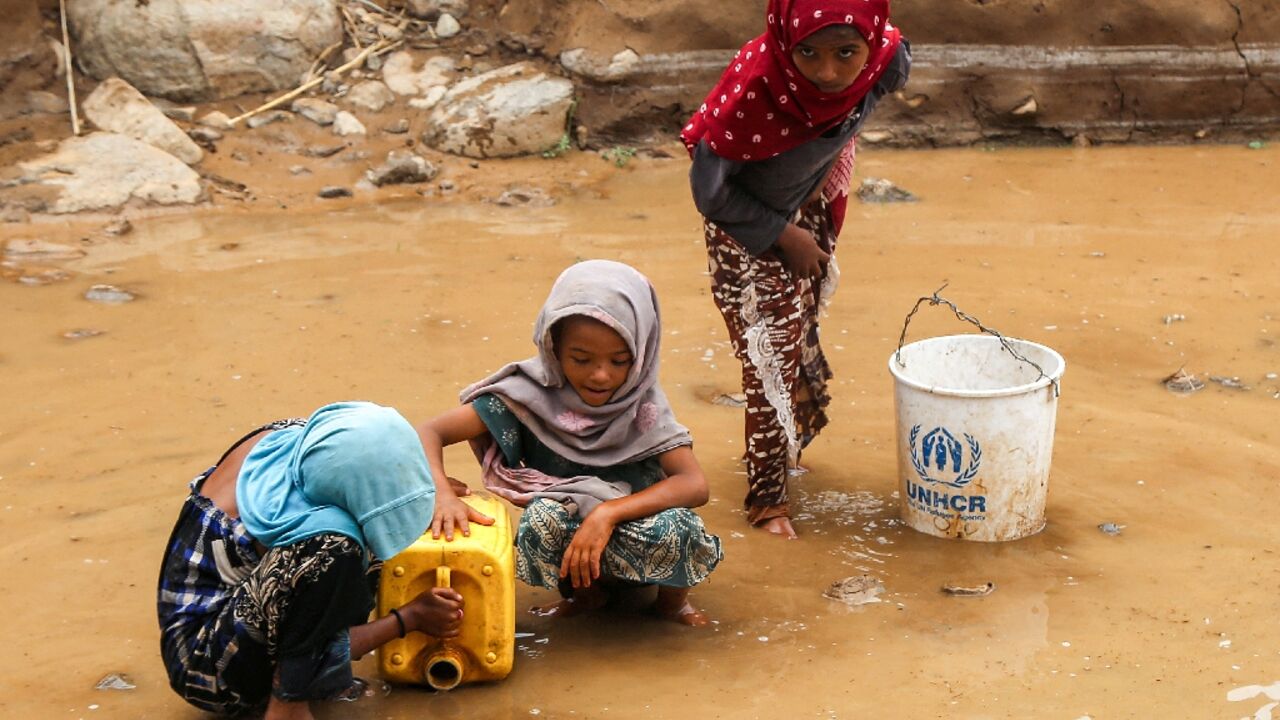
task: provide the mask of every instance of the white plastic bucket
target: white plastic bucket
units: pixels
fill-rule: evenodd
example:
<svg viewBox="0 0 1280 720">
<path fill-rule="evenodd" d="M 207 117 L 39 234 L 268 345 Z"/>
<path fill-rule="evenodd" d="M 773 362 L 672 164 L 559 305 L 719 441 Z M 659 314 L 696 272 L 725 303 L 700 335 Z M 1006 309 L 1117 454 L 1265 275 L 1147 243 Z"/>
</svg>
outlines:
<svg viewBox="0 0 1280 720">
<path fill-rule="evenodd" d="M 1008 337 L 1003 341 L 1040 369 L 1006 351 L 999 337 L 984 335 L 954 335 L 921 340 L 901 347 L 888 362 L 894 379 L 901 516 L 912 528 L 931 535 L 979 541 L 1009 541 L 1035 534 L 1045 526 L 1045 507 L 1055 428 L 1059 381 L 1065 369 L 1065 358 L 1047 346 Z"/>
</svg>

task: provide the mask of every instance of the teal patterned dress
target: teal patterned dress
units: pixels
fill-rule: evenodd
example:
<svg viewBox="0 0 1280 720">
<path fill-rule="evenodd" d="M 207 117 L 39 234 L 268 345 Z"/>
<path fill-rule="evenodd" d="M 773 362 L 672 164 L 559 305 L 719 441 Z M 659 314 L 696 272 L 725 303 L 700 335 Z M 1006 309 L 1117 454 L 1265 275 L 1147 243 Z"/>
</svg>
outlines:
<svg viewBox="0 0 1280 720">
<path fill-rule="evenodd" d="M 720 539 L 707 533 L 700 517 L 688 508 L 674 508 L 616 526 L 601 558 L 602 575 L 634 583 L 691 587 L 704 581 L 723 557 Z M 614 467 L 593 467 L 570 461 L 548 448 L 512 414 L 500 397 L 486 394 L 475 399 L 471 404 L 499 446 L 508 467 L 528 467 L 554 477 L 594 476 L 609 481 L 621 481 L 630 485 L 634 493 L 642 490 L 665 478 L 657 456 Z M 563 555 L 582 521 L 555 500 L 539 499 L 528 504 L 520 520 L 515 539 L 518 578 L 531 585 L 555 590 L 561 585 L 559 573 Z"/>
</svg>

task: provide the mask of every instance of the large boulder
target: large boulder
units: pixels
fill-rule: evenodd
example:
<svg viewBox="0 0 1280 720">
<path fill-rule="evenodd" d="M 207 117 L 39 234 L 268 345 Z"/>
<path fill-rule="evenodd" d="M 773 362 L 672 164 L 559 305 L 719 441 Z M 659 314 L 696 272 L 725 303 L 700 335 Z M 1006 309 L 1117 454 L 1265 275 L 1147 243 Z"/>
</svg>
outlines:
<svg viewBox="0 0 1280 720">
<path fill-rule="evenodd" d="M 530 62 L 521 62 L 491 71 L 459 83 L 449 90 L 430 113 L 430 128 L 423 136 L 424 141 L 442 151 L 477 158 L 519 156 L 543 151 L 555 145 L 565 133 L 567 116 L 573 102 L 574 86 L 569 80 L 549 75 Z"/>
<path fill-rule="evenodd" d="M 210 100 L 295 86 L 322 50 L 343 39 L 337 5 L 331 0 L 159 0 L 121 2 L 116 0 L 77 0 L 66 4 L 75 38 L 77 60 L 94 78 L 121 77 L 146 94 L 184 101 Z"/>
<path fill-rule="evenodd" d="M 38 196 L 43 198 L 43 210 L 56 214 L 116 208 L 132 200 L 165 205 L 195 203 L 204 196 L 198 174 L 169 154 L 147 144 L 123 135 L 100 132 L 65 140 L 54 153 L 18 165 L 19 178 L 9 183 L 15 186 L 10 192 L 18 196 Z"/>
<path fill-rule="evenodd" d="M 202 159 L 203 153 L 193 140 L 134 88 L 120 78 L 111 78 L 100 84 L 83 102 L 83 108 L 87 119 L 102 130 L 125 135 L 163 150 L 189 165 L 197 163 Z"/>
</svg>

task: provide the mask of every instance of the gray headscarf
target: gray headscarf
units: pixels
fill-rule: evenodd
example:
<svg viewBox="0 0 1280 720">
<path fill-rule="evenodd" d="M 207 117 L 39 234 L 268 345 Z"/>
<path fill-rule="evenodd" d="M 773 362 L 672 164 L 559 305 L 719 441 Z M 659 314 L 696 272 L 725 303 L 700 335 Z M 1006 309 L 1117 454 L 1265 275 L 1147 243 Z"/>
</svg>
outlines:
<svg viewBox="0 0 1280 720">
<path fill-rule="evenodd" d="M 578 263 L 565 270 L 556 281 L 536 321 L 533 339 L 539 355 L 510 365 L 461 391 L 461 401 L 467 403 L 488 392 L 501 398 L 521 423 L 554 452 L 572 461 L 597 468 L 634 462 L 693 442 L 687 429 L 679 423 L 657 381 L 661 330 L 657 297 L 647 278 L 629 266 L 613 261 L 595 260 Z M 608 403 L 598 407 L 588 406 L 565 380 L 553 343 L 552 328 L 558 321 L 578 314 L 606 324 L 623 338 L 635 359 L 625 381 Z"/>
</svg>

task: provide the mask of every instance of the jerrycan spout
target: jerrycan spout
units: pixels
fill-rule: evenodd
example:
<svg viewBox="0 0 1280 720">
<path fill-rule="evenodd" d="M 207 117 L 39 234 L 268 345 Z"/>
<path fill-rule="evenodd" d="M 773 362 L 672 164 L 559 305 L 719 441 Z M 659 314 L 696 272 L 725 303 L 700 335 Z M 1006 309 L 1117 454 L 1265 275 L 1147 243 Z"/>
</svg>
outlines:
<svg viewBox="0 0 1280 720">
<path fill-rule="evenodd" d="M 433 654 L 427 658 L 424 664 L 424 679 L 429 686 L 440 691 L 446 691 L 455 688 L 463 681 L 463 667 L 462 658 L 455 652 L 446 648 Z"/>
<path fill-rule="evenodd" d="M 455 688 L 463 681 L 463 659 L 459 653 L 446 644 L 442 644 L 440 649 L 426 658 L 423 667 L 423 674 L 425 682 L 431 687 L 440 691 L 446 691 Z M 450 568 L 442 565 L 436 568 L 436 587 L 450 587 Z"/>
</svg>

